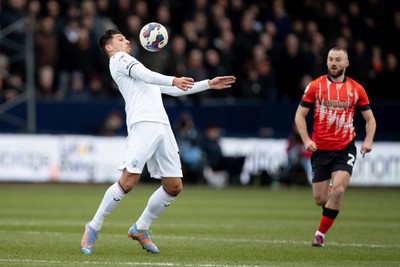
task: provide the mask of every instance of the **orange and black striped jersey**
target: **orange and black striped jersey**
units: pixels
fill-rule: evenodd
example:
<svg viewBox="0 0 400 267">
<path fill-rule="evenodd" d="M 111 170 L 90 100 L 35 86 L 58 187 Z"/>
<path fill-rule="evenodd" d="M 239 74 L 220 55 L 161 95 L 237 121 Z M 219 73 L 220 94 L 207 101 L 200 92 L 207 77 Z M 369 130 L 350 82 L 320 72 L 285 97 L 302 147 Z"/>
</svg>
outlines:
<svg viewBox="0 0 400 267">
<path fill-rule="evenodd" d="M 312 139 L 316 144 L 319 150 L 342 150 L 351 141 L 355 138 L 356 134 L 354 128 L 353 120 L 356 107 L 358 107 L 362 110 L 370 110 L 370 103 L 364 88 L 358 83 L 351 78 L 345 77 L 343 82 L 336 82 L 332 81 L 329 75 L 323 75 L 311 82 L 304 91 L 300 105 L 309 108 L 314 108 L 314 119 Z"/>
</svg>

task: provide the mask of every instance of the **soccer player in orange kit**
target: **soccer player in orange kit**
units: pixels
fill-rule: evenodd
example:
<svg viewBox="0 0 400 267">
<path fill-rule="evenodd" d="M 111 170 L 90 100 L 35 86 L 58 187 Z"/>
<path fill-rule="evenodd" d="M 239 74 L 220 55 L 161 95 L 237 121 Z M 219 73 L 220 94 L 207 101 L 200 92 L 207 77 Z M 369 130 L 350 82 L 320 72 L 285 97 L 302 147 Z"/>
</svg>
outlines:
<svg viewBox="0 0 400 267">
<path fill-rule="evenodd" d="M 356 135 L 353 123 L 353 119 L 356 107 L 359 108 L 366 123 L 366 135 L 359 151 L 363 157 L 372 150 L 372 144 L 376 129 L 376 123 L 367 94 L 362 86 L 351 78 L 345 76 L 346 69 L 349 65 L 348 55 L 346 49 L 335 47 L 328 52 L 327 62 L 328 74 L 318 77 L 309 84 L 305 90 L 295 115 L 295 122 L 306 149 L 311 152 L 313 198 L 316 204 L 323 207 L 321 219 L 311 246 L 320 247 L 324 246 L 325 235 L 332 225 L 339 212 L 343 199 L 344 193 L 348 185 L 356 159 L 357 150 L 354 140 Z M 306 117 L 312 107 L 314 112 L 312 137 L 310 137 L 307 131 Z"/>
</svg>

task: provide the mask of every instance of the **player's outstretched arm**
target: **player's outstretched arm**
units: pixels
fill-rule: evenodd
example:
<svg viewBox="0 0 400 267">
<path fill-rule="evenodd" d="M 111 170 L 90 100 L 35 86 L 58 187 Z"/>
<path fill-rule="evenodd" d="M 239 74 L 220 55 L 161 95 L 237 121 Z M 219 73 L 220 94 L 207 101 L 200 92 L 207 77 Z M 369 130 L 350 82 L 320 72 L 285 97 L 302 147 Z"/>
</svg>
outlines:
<svg viewBox="0 0 400 267">
<path fill-rule="evenodd" d="M 174 87 L 168 86 L 160 86 L 161 93 L 173 96 L 179 96 L 192 94 L 201 92 L 210 89 L 218 90 L 232 87 L 232 85 L 236 79 L 234 76 L 218 76 L 210 80 L 208 79 L 193 83 L 191 78 L 182 77 L 180 78 L 174 78 Z M 182 90 L 176 90 L 177 87 Z M 190 79 L 186 81 L 185 79 Z"/>
<path fill-rule="evenodd" d="M 177 77 L 173 79 L 173 81 L 172 85 L 175 86 L 184 91 L 186 91 L 191 88 L 193 87 L 194 83 L 194 79 L 189 77 Z"/>
<path fill-rule="evenodd" d="M 236 80 L 236 77 L 232 76 L 218 76 L 208 81 L 210 88 L 216 90 L 224 89 L 232 87 L 232 84 L 234 84 Z"/>
</svg>

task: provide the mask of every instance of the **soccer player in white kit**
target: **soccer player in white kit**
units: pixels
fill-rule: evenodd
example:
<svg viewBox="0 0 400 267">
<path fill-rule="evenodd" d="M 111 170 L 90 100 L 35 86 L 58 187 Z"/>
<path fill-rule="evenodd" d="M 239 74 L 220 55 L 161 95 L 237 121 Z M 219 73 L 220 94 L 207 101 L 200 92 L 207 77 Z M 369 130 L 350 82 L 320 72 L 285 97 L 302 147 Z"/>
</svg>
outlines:
<svg viewBox="0 0 400 267">
<path fill-rule="evenodd" d="M 148 230 L 151 224 L 170 204 L 182 190 L 182 173 L 178 147 L 171 128 L 170 123 L 162 102 L 162 94 L 177 96 L 191 94 L 210 89 L 223 89 L 231 87 L 236 78 L 232 76 L 220 76 L 212 79 L 195 82 L 192 78 L 167 76 L 151 71 L 136 59 L 130 55 L 131 51 L 130 42 L 117 30 L 106 30 L 99 39 L 99 46 L 103 53 L 109 57 L 109 66 L 111 75 L 118 87 L 125 101 L 126 120 L 128 133 L 126 143 L 127 147 L 124 162 L 119 168 L 122 172 L 120 179 L 108 188 L 99 207 L 92 220 L 86 224 L 81 243 L 81 249 L 84 254 L 91 254 L 99 232 L 105 219 L 126 194 L 131 191 L 137 182 L 146 163 L 152 177 L 161 179 L 161 185 L 152 195 L 149 199 L 147 205 L 139 218 L 128 231 L 128 237 L 138 241 L 145 250 L 154 253 L 159 253 L 158 248 L 151 240 L 148 234 Z"/>
</svg>

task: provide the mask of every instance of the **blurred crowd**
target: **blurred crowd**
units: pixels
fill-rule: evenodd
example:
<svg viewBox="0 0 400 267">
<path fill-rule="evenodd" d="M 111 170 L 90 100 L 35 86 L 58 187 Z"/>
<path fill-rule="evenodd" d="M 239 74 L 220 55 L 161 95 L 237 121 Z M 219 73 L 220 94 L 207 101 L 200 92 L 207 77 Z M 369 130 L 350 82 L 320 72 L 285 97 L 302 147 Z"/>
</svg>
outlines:
<svg viewBox="0 0 400 267">
<path fill-rule="evenodd" d="M 400 0 L 295 0 L 187 0 L 183 1 L 143 0 L 3 0 L 0 7 L 0 103 L 11 100 L 25 90 L 25 56 L 19 54 L 23 48 L 18 44 L 25 43 L 27 27 L 31 26 L 33 30 L 35 85 L 37 99 L 85 101 L 100 100 L 122 100 L 120 95 L 108 72 L 108 61 L 97 47 L 97 39 L 103 31 L 110 28 L 117 28 L 131 41 L 134 56 L 150 69 L 169 75 L 193 77 L 196 81 L 219 75 L 234 75 L 238 78 L 236 86 L 229 91 L 207 91 L 187 97 L 183 101 L 201 102 L 216 99 L 233 102 L 239 99 L 250 99 L 263 102 L 277 102 L 298 103 L 306 85 L 314 78 L 327 72 L 325 66 L 327 51 L 333 46 L 345 47 L 349 50 L 350 64 L 347 74 L 365 86 L 371 100 L 400 100 L 400 90 L 394 87 L 399 84 L 400 30 Z M 144 24 L 152 21 L 160 22 L 168 29 L 170 36 L 168 47 L 157 53 L 148 52 L 139 46 L 138 33 Z"/>
</svg>

